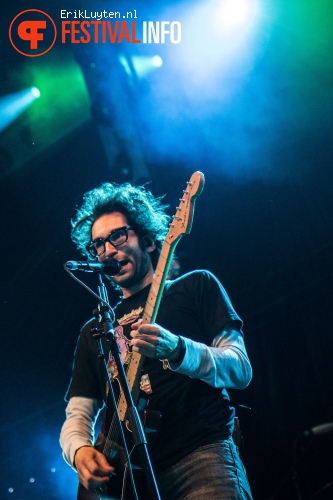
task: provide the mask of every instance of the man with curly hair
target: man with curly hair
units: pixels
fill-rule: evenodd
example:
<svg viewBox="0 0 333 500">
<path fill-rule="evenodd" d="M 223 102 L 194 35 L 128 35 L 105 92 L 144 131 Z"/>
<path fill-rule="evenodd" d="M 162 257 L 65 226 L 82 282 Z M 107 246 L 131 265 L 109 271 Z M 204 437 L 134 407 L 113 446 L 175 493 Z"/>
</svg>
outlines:
<svg viewBox="0 0 333 500">
<path fill-rule="evenodd" d="M 251 367 L 244 344 L 241 320 L 235 311 L 225 290 L 215 276 L 207 271 L 194 271 L 167 282 L 155 324 L 143 324 L 141 318 L 169 221 L 161 200 L 142 187 L 105 183 L 86 194 L 72 224 L 72 239 L 85 256 L 104 262 L 115 258 L 120 264 L 120 272 L 111 279 L 121 290 L 124 299 L 116 308 L 115 332 L 123 360 L 130 359 L 132 351 L 145 356 L 140 387 L 140 400 L 146 408 L 159 411 L 162 416 L 160 426 L 149 449 L 150 456 L 162 500 L 200 500 L 206 496 L 213 500 L 248 500 L 252 498 L 245 471 L 232 438 L 234 422 L 234 410 L 231 406 L 226 389 L 244 389 L 253 377 Z M 91 321 L 82 329 L 76 349 L 71 382 L 67 394 L 66 420 L 61 431 L 61 443 L 65 460 L 78 472 L 79 480 L 84 489 L 93 491 L 108 484 L 111 492 L 105 498 L 120 498 L 121 492 L 112 489 L 114 470 L 104 455 L 93 446 L 94 426 L 99 410 L 107 405 L 106 376 L 98 354 L 96 342 L 91 336 Z M 110 373 L 115 374 L 114 358 L 109 353 L 108 366 Z M 143 486 L 141 499 L 149 500 L 149 495 Z"/>
</svg>

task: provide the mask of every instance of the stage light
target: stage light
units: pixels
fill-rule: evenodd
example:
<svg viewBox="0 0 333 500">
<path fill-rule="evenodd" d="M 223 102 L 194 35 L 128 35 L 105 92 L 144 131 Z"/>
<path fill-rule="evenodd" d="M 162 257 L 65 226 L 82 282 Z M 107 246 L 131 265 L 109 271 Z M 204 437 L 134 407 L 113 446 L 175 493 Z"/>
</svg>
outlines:
<svg viewBox="0 0 333 500">
<path fill-rule="evenodd" d="M 155 66 L 157 68 L 161 67 L 163 65 L 163 61 L 161 57 L 157 55 L 155 56 L 153 56 L 152 61 L 153 66 Z"/>
<path fill-rule="evenodd" d="M 131 68 L 132 64 L 135 72 L 135 73 L 138 78 L 144 78 L 150 73 L 163 65 L 163 60 L 159 55 L 151 56 L 131 56 L 130 61 L 123 54 L 118 57 L 120 63 L 123 67 L 128 76 L 133 77 L 133 72 Z"/>
<path fill-rule="evenodd" d="M 32 87 L 31 90 L 32 95 L 36 98 L 39 98 L 41 94 L 40 93 L 39 89 L 36 87 Z"/>
<path fill-rule="evenodd" d="M 219 15 L 216 16 L 217 22 L 219 22 L 224 29 L 228 28 L 233 29 L 247 25 L 251 20 L 255 14 L 257 10 L 257 5 L 256 1 L 252 0 L 224 0 L 219 7 L 218 10 Z"/>
<path fill-rule="evenodd" d="M 221 0 L 208 3 L 204 15 L 205 22 L 210 24 L 210 28 L 209 39 L 211 43 L 223 44 L 224 50 L 228 48 L 232 51 L 234 47 L 244 43 L 250 36 L 253 31 L 255 24 L 258 19 L 259 11 L 258 0 Z"/>
<path fill-rule="evenodd" d="M 3 130 L 11 123 L 29 106 L 40 96 L 40 92 L 37 87 L 30 87 L 30 88 L 4 96 L 0 100 L 0 132 Z"/>
<path fill-rule="evenodd" d="M 138 77 L 143 78 L 156 69 L 161 67 L 163 65 L 163 61 L 161 57 L 157 55 L 153 56 L 154 57 L 134 56 L 132 58 L 133 64 Z"/>
<path fill-rule="evenodd" d="M 8 72 L 8 80 L 11 84 L 11 89 L 26 89 L 0 98 L 0 150 L 4 150 L 10 159 L 10 166 L 6 167 L 6 171 L 2 169 L 2 175 L 6 175 L 10 171 L 30 162 L 32 158 L 39 154 L 44 150 L 91 119 L 91 104 L 87 87 L 82 71 L 77 62 L 72 51 L 55 51 L 52 55 L 52 61 L 48 64 L 41 58 L 37 58 L 33 65 L 26 58 L 21 61 L 18 66 Z"/>
<path fill-rule="evenodd" d="M 192 4 L 186 13 L 187 22 L 184 26 L 184 34 L 182 42 L 177 49 L 177 57 L 172 59 L 172 65 L 179 72 L 184 74 L 184 78 L 191 83 L 186 86 L 186 92 L 192 95 L 198 91 L 199 97 L 203 95 L 202 86 L 209 91 L 216 81 L 221 90 L 221 78 L 225 81 L 221 91 L 225 95 L 229 94 L 228 84 L 230 78 L 234 79 L 236 75 L 245 75 L 251 68 L 259 49 L 258 34 L 263 12 L 258 0 L 209 0 L 205 2 L 201 1 Z"/>
</svg>

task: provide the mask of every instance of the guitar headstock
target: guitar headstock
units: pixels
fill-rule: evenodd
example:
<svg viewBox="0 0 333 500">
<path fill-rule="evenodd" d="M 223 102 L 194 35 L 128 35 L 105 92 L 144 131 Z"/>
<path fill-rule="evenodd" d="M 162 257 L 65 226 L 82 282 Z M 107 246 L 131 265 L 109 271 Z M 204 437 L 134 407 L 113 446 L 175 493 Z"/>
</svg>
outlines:
<svg viewBox="0 0 333 500">
<path fill-rule="evenodd" d="M 187 183 L 183 195 L 177 208 L 165 240 L 170 243 L 178 240 L 181 235 L 190 233 L 193 221 L 195 200 L 201 193 L 203 189 L 205 180 L 203 172 L 197 171 L 192 174 L 190 179 Z"/>
</svg>

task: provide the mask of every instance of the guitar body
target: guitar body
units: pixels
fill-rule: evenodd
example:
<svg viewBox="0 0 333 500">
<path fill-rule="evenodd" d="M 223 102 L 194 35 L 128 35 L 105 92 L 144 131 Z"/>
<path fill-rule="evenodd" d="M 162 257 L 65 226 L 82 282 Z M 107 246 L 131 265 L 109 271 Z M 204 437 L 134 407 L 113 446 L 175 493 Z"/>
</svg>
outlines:
<svg viewBox="0 0 333 500">
<path fill-rule="evenodd" d="M 134 495 L 131 481 L 127 477 L 126 467 L 118 468 L 117 476 L 110 478 L 108 485 L 96 490 L 88 490 L 79 483 L 77 498 L 79 500 L 135 500 L 136 496 Z M 140 492 L 140 481 L 142 481 L 142 472 L 138 470 L 132 469 L 137 491 L 138 499 L 145 500 L 144 496 Z M 124 495 L 122 492 L 123 484 L 125 489 Z"/>
<path fill-rule="evenodd" d="M 109 462 L 115 469 L 116 476 L 111 476 L 107 485 L 95 490 L 88 490 L 80 484 L 79 485 L 77 497 L 78 500 L 91 500 L 112 499 L 116 500 L 121 499 L 122 487 L 123 480 L 125 473 L 127 459 L 125 450 L 116 443 L 113 443 L 113 448 L 111 453 L 112 457 L 107 457 Z M 94 448 L 103 453 L 105 442 L 104 436 L 100 434 Z M 124 498 L 133 498 L 128 496 Z"/>
<path fill-rule="evenodd" d="M 92 491 L 85 488 L 80 484 L 79 485 L 77 499 L 80 500 L 135 500 L 136 498 L 133 492 L 130 482 L 128 480 L 125 486 L 125 493 L 126 494 L 122 495 L 122 479 L 118 478 L 118 483 L 113 482 L 115 478 L 111 478 L 110 483 L 107 487 L 103 487 L 100 491 L 96 490 Z M 140 494 L 138 494 L 139 499 L 144 500 L 144 496 L 140 496 Z"/>
<path fill-rule="evenodd" d="M 115 469 L 116 476 L 112 476 L 106 486 L 98 490 L 87 490 L 80 483 L 78 489 L 77 500 L 135 500 L 136 498 L 133 489 L 131 478 L 129 476 L 127 465 L 127 456 L 124 448 L 116 442 L 106 444 L 107 438 L 102 429 L 93 448 L 97 449 L 107 457 L 108 461 Z M 147 438 L 148 447 L 152 441 L 160 425 L 161 413 L 157 411 L 148 409 L 144 409 L 139 415 L 144 430 Z M 144 489 L 144 481 L 143 472 L 139 464 L 139 458 L 135 450 L 131 456 L 131 469 L 136 490 L 139 499 L 146 500 L 144 493 L 139 491 Z M 125 438 L 127 442 L 127 447 L 131 450 L 133 443 L 129 421 L 123 424 Z M 106 453 L 106 448 L 111 451 Z M 125 493 L 122 493 L 123 487 Z"/>
<path fill-rule="evenodd" d="M 127 458 L 125 450 L 115 443 L 115 448 L 112 452 L 112 458 L 108 459 L 109 463 L 115 468 L 116 475 L 111 477 L 107 485 L 95 490 L 88 490 L 79 484 L 77 496 L 77 500 L 135 500 L 135 496 L 133 491 L 132 482 L 129 476 L 127 466 Z M 140 495 L 140 489 L 142 486 L 143 476 L 141 468 L 132 464 L 132 469 L 133 478 L 139 499 L 144 500 L 144 497 Z M 97 449 L 104 444 L 102 442 L 100 445 L 94 447 Z"/>
</svg>

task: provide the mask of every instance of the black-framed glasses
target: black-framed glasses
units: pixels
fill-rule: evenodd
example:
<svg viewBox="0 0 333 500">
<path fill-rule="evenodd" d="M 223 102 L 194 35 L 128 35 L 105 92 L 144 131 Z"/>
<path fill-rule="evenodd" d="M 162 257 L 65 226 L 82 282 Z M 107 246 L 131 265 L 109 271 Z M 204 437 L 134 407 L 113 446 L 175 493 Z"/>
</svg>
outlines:
<svg viewBox="0 0 333 500">
<path fill-rule="evenodd" d="M 96 239 L 90 242 L 86 248 L 89 253 L 92 257 L 97 257 L 101 255 L 105 252 L 106 248 L 106 242 L 108 242 L 116 248 L 124 243 L 128 240 L 128 230 L 133 229 L 131 226 L 123 226 L 112 231 L 105 239 L 101 238 Z"/>
</svg>

